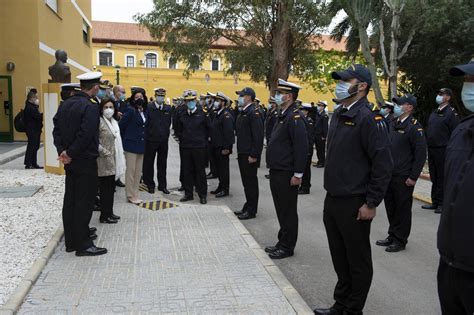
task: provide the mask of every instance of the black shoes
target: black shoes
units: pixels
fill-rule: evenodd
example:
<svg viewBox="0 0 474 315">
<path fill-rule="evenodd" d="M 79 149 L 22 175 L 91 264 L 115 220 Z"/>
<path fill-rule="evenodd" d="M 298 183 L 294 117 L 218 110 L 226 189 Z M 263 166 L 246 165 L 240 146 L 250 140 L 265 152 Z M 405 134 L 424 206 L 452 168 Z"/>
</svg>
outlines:
<svg viewBox="0 0 474 315">
<path fill-rule="evenodd" d="M 287 250 L 281 248 L 277 248 L 277 249 L 273 251 L 268 254 L 271 259 L 282 259 L 293 256 L 295 252 Z"/>
<path fill-rule="evenodd" d="M 320 168 L 324 168 L 324 164 L 320 163 L 316 163 L 318 164 L 313 165 L 313 167 Z"/>
<path fill-rule="evenodd" d="M 381 240 L 376 241 L 376 245 L 381 246 L 385 246 L 383 247 L 389 246 L 393 243 L 393 239 L 390 237 L 385 238 L 387 239 Z"/>
<path fill-rule="evenodd" d="M 314 309 L 314 314 L 319 315 L 343 315 L 343 312 L 338 310 L 333 307 L 326 309 Z"/>
<path fill-rule="evenodd" d="M 443 213 L 442 212 L 442 207 L 440 206 L 436 209 L 435 209 L 434 213 L 439 214 Z"/>
<path fill-rule="evenodd" d="M 69 252 L 67 253 L 72 252 L 76 251 L 75 248 L 70 248 L 66 247 L 66 252 Z"/>
<path fill-rule="evenodd" d="M 270 179 L 270 175 L 268 174 L 266 174 L 265 177 L 266 179 Z"/>
<path fill-rule="evenodd" d="M 229 193 L 225 191 L 222 191 L 218 192 L 215 196 L 216 198 L 220 198 L 224 197 L 229 196 Z"/>
<path fill-rule="evenodd" d="M 112 214 L 110 217 L 116 220 L 120 220 L 120 216 L 119 216 Z"/>
<path fill-rule="evenodd" d="M 44 168 L 38 165 L 25 165 L 25 169 L 42 169 Z"/>
<path fill-rule="evenodd" d="M 217 188 L 217 189 L 210 192 L 210 194 L 216 195 L 217 194 L 222 190 L 219 188 Z"/>
<path fill-rule="evenodd" d="M 95 234 L 90 234 L 89 236 L 90 240 L 94 240 L 97 239 L 98 235 L 97 237 L 97 234 L 93 233 Z"/>
<path fill-rule="evenodd" d="M 274 252 L 279 249 L 277 246 L 269 246 L 265 248 L 265 252 L 270 253 Z"/>
<path fill-rule="evenodd" d="M 155 192 L 155 187 L 147 187 L 147 192 L 151 194 L 154 194 Z"/>
<path fill-rule="evenodd" d="M 125 184 L 121 182 L 121 181 L 119 178 L 116 182 L 116 187 L 123 187 L 121 188 L 125 187 Z"/>
<path fill-rule="evenodd" d="M 301 195 L 308 194 L 310 193 L 309 189 L 305 188 L 301 188 L 301 186 L 298 190 L 298 194 Z"/>
<path fill-rule="evenodd" d="M 97 230 L 98 229 L 94 227 L 90 227 L 89 230 L 90 234 L 94 234 Z"/>
<path fill-rule="evenodd" d="M 86 249 L 80 251 L 76 251 L 76 256 L 95 256 L 102 255 L 107 253 L 107 249 L 105 248 L 96 247 L 94 245 Z"/>
<path fill-rule="evenodd" d="M 179 190 L 180 192 L 185 190 L 183 186 L 180 186 L 180 188 L 178 188 L 178 192 Z"/>
<path fill-rule="evenodd" d="M 391 245 L 390 245 L 384 250 L 387 252 L 398 252 L 404 250 L 406 246 L 400 242 L 396 240 L 394 240 Z"/>
<path fill-rule="evenodd" d="M 162 188 L 164 189 L 157 189 L 160 191 L 164 193 L 165 194 L 170 194 L 170 192 L 171 191 L 167 190 L 167 188 Z"/>
<path fill-rule="evenodd" d="M 99 219 L 100 223 L 114 224 L 118 223 L 118 220 L 111 217 L 107 217 L 105 218 L 101 218 Z"/>
<path fill-rule="evenodd" d="M 244 212 L 238 215 L 237 216 L 239 220 L 246 220 L 256 218 L 256 215 L 254 214 L 249 213 L 248 211 L 244 211 Z"/>
<path fill-rule="evenodd" d="M 422 209 L 431 210 L 435 210 L 439 207 L 438 206 L 437 204 L 429 204 L 427 205 L 422 205 L 421 207 Z"/>
<path fill-rule="evenodd" d="M 210 173 L 206 175 L 206 179 L 214 179 L 218 177 L 214 175 L 215 174 Z"/>
<path fill-rule="evenodd" d="M 33 165 L 33 169 L 44 169 L 44 167 L 37 165 Z"/>
<path fill-rule="evenodd" d="M 243 208 L 242 210 L 238 211 L 234 211 L 234 213 L 237 217 L 238 216 L 244 213 L 245 212 Z"/>
<path fill-rule="evenodd" d="M 180 199 L 180 202 L 184 202 L 193 200 L 194 199 L 193 196 L 186 196 L 186 195 Z"/>
<path fill-rule="evenodd" d="M 200 203 L 203 204 L 207 204 L 207 201 L 206 197 L 200 197 Z"/>
</svg>

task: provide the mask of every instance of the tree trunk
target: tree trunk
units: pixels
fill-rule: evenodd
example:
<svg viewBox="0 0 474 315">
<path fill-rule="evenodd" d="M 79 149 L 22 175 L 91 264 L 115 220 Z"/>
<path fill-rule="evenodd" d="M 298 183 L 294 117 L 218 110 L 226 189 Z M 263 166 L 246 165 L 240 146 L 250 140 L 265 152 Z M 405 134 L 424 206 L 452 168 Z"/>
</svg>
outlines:
<svg viewBox="0 0 474 315">
<path fill-rule="evenodd" d="M 364 57 L 368 65 L 369 70 L 371 74 L 372 80 L 372 88 L 374 92 L 377 103 L 384 104 L 384 99 L 380 87 L 376 73 L 376 69 L 373 57 L 371 54 L 369 43 L 369 39 L 365 28 L 360 24 L 358 27 L 361 45 L 361 49 Z"/>
<path fill-rule="evenodd" d="M 392 98 L 397 96 L 397 84 L 398 62 L 398 49 L 399 43 L 400 21 L 400 12 L 395 10 L 392 13 L 391 32 L 390 55 L 390 74 L 389 81 L 391 97 Z"/>
<path fill-rule="evenodd" d="M 272 33 L 272 45 L 273 59 L 272 68 L 269 75 L 268 83 L 271 94 L 273 95 L 279 78 L 287 81 L 289 74 L 289 57 L 290 35 L 290 23 L 287 12 L 289 12 L 291 4 L 290 5 L 291 0 L 282 0 L 278 1 L 277 16 L 277 21 Z"/>
</svg>

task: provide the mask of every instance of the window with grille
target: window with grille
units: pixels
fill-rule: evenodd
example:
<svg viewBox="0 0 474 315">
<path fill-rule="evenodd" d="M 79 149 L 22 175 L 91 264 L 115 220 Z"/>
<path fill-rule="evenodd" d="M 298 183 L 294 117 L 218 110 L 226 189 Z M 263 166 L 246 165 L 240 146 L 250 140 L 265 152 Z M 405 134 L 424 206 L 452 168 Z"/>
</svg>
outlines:
<svg viewBox="0 0 474 315">
<path fill-rule="evenodd" d="M 133 56 L 127 56 L 126 59 L 126 66 L 129 67 L 135 67 L 135 57 Z"/>
<path fill-rule="evenodd" d="M 99 65 L 104 66 L 112 66 L 112 52 L 108 52 L 102 51 L 104 52 L 99 52 Z"/>
<path fill-rule="evenodd" d="M 145 55 L 146 61 L 146 67 L 149 68 L 157 68 L 157 55 L 153 53 L 148 53 Z"/>
</svg>

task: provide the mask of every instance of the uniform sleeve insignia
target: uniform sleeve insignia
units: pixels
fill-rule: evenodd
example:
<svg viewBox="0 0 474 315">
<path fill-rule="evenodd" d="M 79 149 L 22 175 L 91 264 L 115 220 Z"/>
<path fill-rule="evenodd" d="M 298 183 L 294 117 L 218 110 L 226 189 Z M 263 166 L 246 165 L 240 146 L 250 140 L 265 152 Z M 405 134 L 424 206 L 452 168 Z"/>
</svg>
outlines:
<svg viewBox="0 0 474 315">
<path fill-rule="evenodd" d="M 375 116 L 375 118 L 373 118 L 377 121 L 379 121 L 383 120 L 383 117 L 381 116 Z"/>
<path fill-rule="evenodd" d="M 97 101 L 93 98 L 92 98 L 89 100 L 93 103 L 97 104 Z"/>
<path fill-rule="evenodd" d="M 294 119 L 299 119 L 300 117 L 300 115 L 296 115 L 295 114 Z"/>
<path fill-rule="evenodd" d="M 345 120 L 344 125 L 352 126 L 355 126 L 355 123 L 352 121 L 346 121 Z"/>
<path fill-rule="evenodd" d="M 260 113 L 256 111 L 255 114 L 257 117 L 258 115 L 259 117 Z"/>
<path fill-rule="evenodd" d="M 203 107 L 203 111 L 206 113 L 209 111 L 207 109 Z"/>
<path fill-rule="evenodd" d="M 423 128 L 418 128 L 417 131 L 423 131 Z"/>
</svg>

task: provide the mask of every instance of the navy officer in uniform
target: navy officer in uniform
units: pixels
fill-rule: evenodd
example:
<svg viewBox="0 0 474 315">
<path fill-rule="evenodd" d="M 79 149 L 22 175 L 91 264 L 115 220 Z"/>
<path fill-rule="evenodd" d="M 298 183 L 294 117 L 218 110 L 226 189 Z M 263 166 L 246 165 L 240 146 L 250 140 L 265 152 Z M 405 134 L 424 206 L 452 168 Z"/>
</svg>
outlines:
<svg viewBox="0 0 474 315">
<path fill-rule="evenodd" d="M 301 185 L 298 190 L 298 194 L 309 194 L 311 185 L 311 168 L 313 153 L 313 146 L 315 142 L 314 126 L 314 122 L 311 117 L 314 109 L 312 105 L 307 103 L 303 103 L 301 108 L 301 112 L 303 113 L 306 124 L 308 143 L 308 156 Z"/>
<path fill-rule="evenodd" d="M 429 117 L 426 129 L 427 142 L 428 148 L 428 163 L 432 187 L 431 194 L 432 204 L 422 206 L 423 209 L 430 209 L 435 210 L 435 213 L 441 213 L 444 193 L 444 167 L 446 151 L 446 147 L 452 133 L 460 121 L 455 110 L 451 105 L 453 93 L 451 89 L 447 88 L 441 88 L 436 97 L 437 109 L 434 110 Z"/>
<path fill-rule="evenodd" d="M 474 257 L 473 253 L 474 235 L 474 121 L 474 59 L 469 63 L 453 67 L 450 71 L 451 76 L 464 76 L 464 82 L 461 95 L 464 106 L 471 114 L 463 119 L 453 132 L 447 146 L 445 165 L 445 194 L 437 237 L 437 245 L 440 256 L 440 260 L 437 277 L 438 283 L 438 291 L 442 314 L 474 314 Z"/>
<path fill-rule="evenodd" d="M 394 118 L 391 122 L 390 135 L 391 149 L 394 165 L 392 176 L 384 200 L 389 223 L 388 236 L 386 239 L 377 241 L 375 245 L 386 246 L 386 252 L 397 252 L 405 249 L 411 229 L 412 219 L 413 190 L 417 180 L 422 170 L 426 160 L 426 141 L 423 129 L 419 122 L 412 116 L 417 105 L 417 98 L 409 93 L 401 97 L 392 99 L 395 104 L 394 109 Z"/>
<path fill-rule="evenodd" d="M 170 129 L 172 117 L 171 106 L 165 103 L 166 90 L 163 87 L 154 89 L 156 99 L 148 104 L 148 118 L 146 122 L 145 133 L 145 149 L 143 165 L 143 181 L 147 188 L 148 192 L 152 194 L 155 192 L 154 169 L 154 163 L 156 158 L 158 190 L 166 194 L 170 193 L 167 188 L 167 181 L 166 174 L 167 170 L 168 144 L 170 133 Z"/>
<path fill-rule="evenodd" d="M 387 127 L 384 118 L 370 110 L 367 98 L 372 82 L 369 70 L 364 65 L 356 64 L 346 70 L 332 73 L 332 77 L 338 81 L 335 90 L 335 102 L 343 105 L 334 112 L 329 128 L 327 157 L 324 178 L 324 187 L 327 192 L 324 204 L 323 218 L 334 268 L 338 279 L 334 292 L 335 305 L 328 309 L 314 309 L 315 314 L 362 314 L 371 284 L 373 273 L 370 240 L 370 229 L 372 220 L 375 216 L 377 207 L 383 199 L 391 177 L 393 164 L 389 143 Z"/>
<path fill-rule="evenodd" d="M 197 92 L 192 90 L 186 90 L 183 95 L 186 108 L 179 116 L 177 122 L 177 133 L 181 151 L 183 183 L 185 195 L 179 200 L 182 202 L 193 200 L 193 189 L 195 185 L 201 204 L 207 204 L 207 185 L 205 169 L 206 163 L 206 156 L 208 148 L 208 139 L 210 134 L 211 122 L 206 110 L 197 105 Z"/>
<path fill-rule="evenodd" d="M 218 187 L 213 191 L 210 192 L 218 198 L 224 197 L 229 195 L 229 184 L 230 180 L 229 161 L 229 156 L 232 152 L 232 148 L 235 141 L 233 119 L 232 115 L 227 107 L 227 103 L 231 100 L 221 92 L 217 92 L 214 101 L 213 107 L 215 114 L 211 124 L 211 145 L 216 164 L 219 183 Z"/>
<path fill-rule="evenodd" d="M 54 124 L 53 135 L 60 161 L 64 164 L 66 175 L 65 193 L 62 213 L 65 237 L 66 251 L 70 252 L 75 251 L 77 256 L 95 256 L 107 253 L 106 249 L 95 246 L 92 239 L 98 237 L 90 234 L 89 224 L 92 214 L 98 183 L 98 172 L 97 163 L 99 140 L 99 107 L 95 100 L 99 87 L 100 79 L 102 75 L 100 72 L 91 72 L 77 76 L 80 81 L 81 90 L 66 100 L 58 110 L 53 120 Z"/>
<path fill-rule="evenodd" d="M 315 166 L 319 168 L 323 168 L 325 164 L 326 154 L 326 141 L 328 130 L 328 126 L 329 118 L 325 110 L 327 106 L 327 102 L 319 100 L 317 104 L 317 111 L 315 116 L 314 125 L 314 140 L 318 161 Z"/>
<path fill-rule="evenodd" d="M 270 171 L 270 187 L 280 227 L 278 234 L 278 241 L 276 245 L 265 248 L 271 259 L 280 259 L 293 256 L 298 234 L 298 218 L 297 209 L 298 189 L 301 184 L 304 171 L 308 157 L 308 138 L 303 114 L 295 103 L 301 86 L 279 79 L 274 101 L 280 108 L 279 116 L 266 151 L 266 158 Z"/>
<path fill-rule="evenodd" d="M 254 103 L 256 95 L 254 89 L 247 87 L 235 93 L 239 95 L 238 102 L 238 108 L 239 112 L 236 123 L 237 148 L 239 168 L 244 189 L 246 201 L 241 211 L 234 212 L 240 220 L 248 220 L 256 217 L 258 205 L 259 193 L 257 171 L 260 165 L 261 154 L 263 147 L 264 132 L 263 123 L 259 109 Z"/>
</svg>

